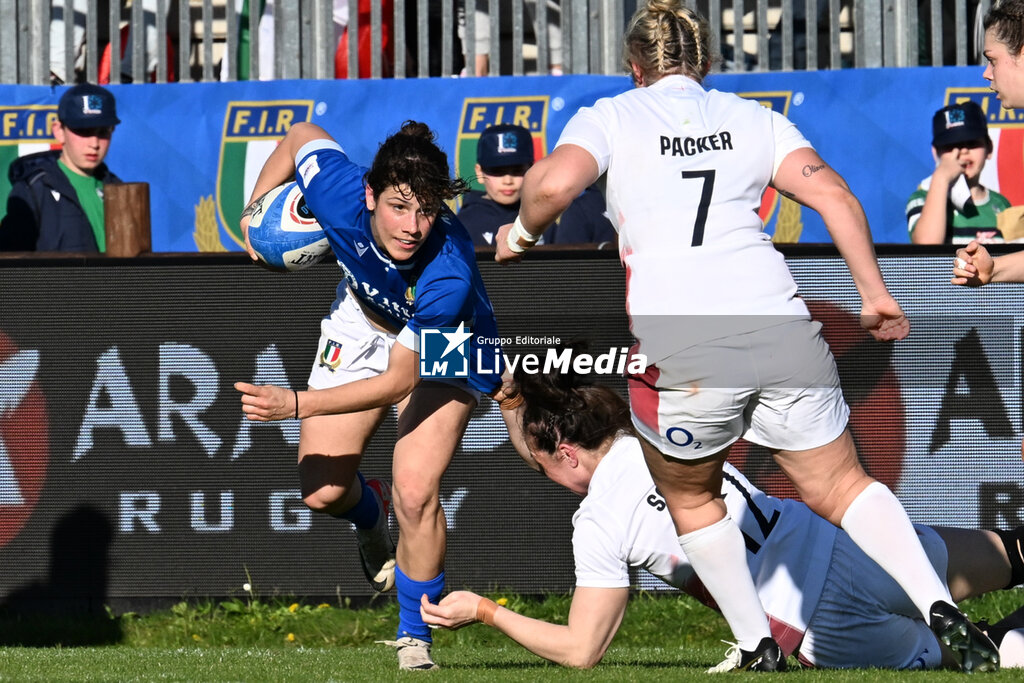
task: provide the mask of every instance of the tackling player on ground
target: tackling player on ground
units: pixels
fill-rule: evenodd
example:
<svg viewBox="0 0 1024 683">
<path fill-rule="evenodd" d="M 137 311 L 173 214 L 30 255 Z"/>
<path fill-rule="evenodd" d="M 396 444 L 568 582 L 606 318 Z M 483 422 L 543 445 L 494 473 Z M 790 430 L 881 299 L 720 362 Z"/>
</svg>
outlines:
<svg viewBox="0 0 1024 683">
<path fill-rule="evenodd" d="M 565 626 L 527 618 L 468 591 L 455 591 L 435 605 L 422 598 L 421 609 L 427 623 L 454 629 L 479 620 L 493 626 L 535 654 L 565 666 L 588 668 L 600 662 L 622 621 L 631 588 L 630 568 L 643 569 L 708 604 L 709 598 L 677 540 L 672 520 L 643 462 L 643 452 L 630 423 L 628 404 L 613 391 L 564 376 L 533 376 L 517 373 L 525 403 L 515 418 L 504 412 L 514 444 L 528 465 L 584 498 L 573 518 L 573 549 L 576 583 Z M 746 540 L 746 566 L 769 617 L 772 633 L 786 656 L 795 656 L 803 665 L 821 667 L 934 668 L 955 663 L 942 648 L 903 590 L 850 540 L 849 536 L 810 511 L 802 502 L 772 498 L 756 488 L 737 470 L 726 462 L 720 492 Z M 1024 538 L 1024 527 L 1011 533 L 916 526 L 934 569 L 946 579 L 955 600 L 1024 583 L 1024 563 L 1018 543 Z M 1006 632 L 1024 626 L 1021 613 L 987 629 L 998 640 L 1005 665 L 1024 666 L 1024 630 Z M 715 672 L 739 667 L 739 650 L 734 648 Z"/>
<path fill-rule="evenodd" d="M 517 261 L 575 196 L 607 172 L 608 212 L 619 234 L 619 247 L 627 278 L 627 302 L 632 332 L 652 365 L 644 375 L 630 377 L 630 405 L 648 467 L 672 514 L 683 551 L 721 609 L 741 648 L 741 666 L 759 670 L 778 670 L 786 666 L 746 567 L 744 540 L 720 495 L 723 465 L 734 442 L 742 436 L 767 448 L 810 508 L 841 528 L 907 591 L 919 611 L 961 657 L 964 670 L 997 670 L 996 647 L 953 605 L 950 594 L 933 569 L 902 506 L 888 488 L 865 473 L 847 427 L 848 415 L 832 355 L 802 300 L 782 255 L 774 249 L 757 212 L 767 186 L 819 212 L 847 264 L 862 301 L 861 324 L 881 342 L 904 338 L 910 325 L 881 278 L 863 209 L 842 178 L 826 164 L 789 120 L 754 101 L 701 87 L 711 65 L 709 28 L 703 18 L 677 0 L 649 0 L 636 11 L 625 34 L 623 55 L 637 88 L 581 110 L 568 122 L 553 153 L 535 164 L 525 177 L 519 218 L 498 233 L 496 260 Z"/>
</svg>

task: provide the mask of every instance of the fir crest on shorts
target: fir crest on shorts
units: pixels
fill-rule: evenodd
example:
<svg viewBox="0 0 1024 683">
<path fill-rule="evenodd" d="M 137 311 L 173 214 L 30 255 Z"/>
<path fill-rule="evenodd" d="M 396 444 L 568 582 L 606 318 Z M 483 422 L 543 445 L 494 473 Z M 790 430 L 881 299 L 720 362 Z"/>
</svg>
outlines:
<svg viewBox="0 0 1024 683">
<path fill-rule="evenodd" d="M 319 362 L 319 367 L 325 367 L 332 373 L 341 365 L 341 349 L 342 345 L 338 342 L 328 339 L 325 346 L 320 355 Z"/>
</svg>

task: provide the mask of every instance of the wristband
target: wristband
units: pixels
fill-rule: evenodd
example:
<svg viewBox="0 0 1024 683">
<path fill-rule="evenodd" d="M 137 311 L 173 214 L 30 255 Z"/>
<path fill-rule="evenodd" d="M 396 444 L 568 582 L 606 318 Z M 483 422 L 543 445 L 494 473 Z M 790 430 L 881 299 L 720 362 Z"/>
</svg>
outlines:
<svg viewBox="0 0 1024 683">
<path fill-rule="evenodd" d="M 510 231 L 507 236 L 507 246 L 513 253 L 520 254 L 524 253 L 528 248 L 534 246 L 539 239 L 540 235 L 534 235 L 526 231 L 521 222 L 521 218 L 517 216 Z M 526 247 L 520 244 L 520 240 L 526 243 Z"/>
<path fill-rule="evenodd" d="M 517 237 L 522 239 L 532 245 L 538 241 L 540 235 L 535 235 L 525 230 L 525 229 L 518 214 L 513 224 L 512 231 L 516 233 Z"/>
<path fill-rule="evenodd" d="M 513 410 L 515 409 L 524 403 L 524 396 L 520 393 L 504 399 L 499 402 L 499 406 L 501 410 Z"/>
<path fill-rule="evenodd" d="M 476 617 L 477 621 L 481 622 L 489 626 L 494 626 L 494 616 L 498 606 L 494 601 L 486 598 L 481 598 L 480 602 L 478 603 Z"/>
<path fill-rule="evenodd" d="M 506 242 L 507 246 L 513 253 L 520 254 L 525 253 L 526 248 L 521 246 L 520 245 L 514 229 L 509 231 Z"/>
<path fill-rule="evenodd" d="M 295 419 L 299 419 L 299 402 L 297 390 L 293 389 L 293 393 L 295 398 Z"/>
</svg>

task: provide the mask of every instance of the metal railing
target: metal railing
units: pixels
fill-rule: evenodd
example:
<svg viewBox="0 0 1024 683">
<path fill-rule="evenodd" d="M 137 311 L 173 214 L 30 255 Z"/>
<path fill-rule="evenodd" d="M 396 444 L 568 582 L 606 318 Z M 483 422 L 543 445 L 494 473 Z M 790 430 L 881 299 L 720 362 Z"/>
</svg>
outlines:
<svg viewBox="0 0 1024 683">
<path fill-rule="evenodd" d="M 548 72 L 622 74 L 620 39 L 636 0 L 270 0 L 273 31 L 261 34 L 261 12 L 240 13 L 244 0 L 0 0 L 0 83 L 41 84 L 63 81 L 98 81 L 107 71 L 111 83 L 236 80 L 241 72 L 265 79 L 336 78 L 336 60 L 345 63 L 338 77 L 405 78 L 470 74 L 482 63 L 481 75 L 524 75 Z M 689 0 L 709 18 L 715 49 L 724 58 L 714 66 L 716 71 L 772 71 L 980 63 L 980 23 L 992 0 Z M 338 55 L 341 25 L 335 19 L 346 12 L 345 24 L 350 35 L 367 34 L 365 46 L 352 39 Z M 126 40 L 124 57 L 117 49 L 101 60 L 110 35 Z M 240 71 L 230 62 L 243 61 Z"/>
</svg>

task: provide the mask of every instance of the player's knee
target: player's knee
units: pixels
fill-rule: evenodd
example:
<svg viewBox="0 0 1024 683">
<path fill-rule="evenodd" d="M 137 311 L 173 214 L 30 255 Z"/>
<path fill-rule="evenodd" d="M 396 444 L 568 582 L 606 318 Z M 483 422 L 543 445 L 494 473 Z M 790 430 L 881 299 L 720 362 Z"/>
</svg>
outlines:
<svg viewBox="0 0 1024 683">
<path fill-rule="evenodd" d="M 429 515 L 432 510 L 439 507 L 438 492 L 435 488 L 416 481 L 402 481 L 396 478 L 392 491 L 394 510 L 396 515 L 400 522 L 415 523 Z"/>
<path fill-rule="evenodd" d="M 349 487 L 337 486 L 323 486 L 304 494 L 303 499 L 304 504 L 311 510 L 315 512 L 329 514 L 337 514 L 346 510 L 346 500 L 349 493 Z"/>
</svg>

